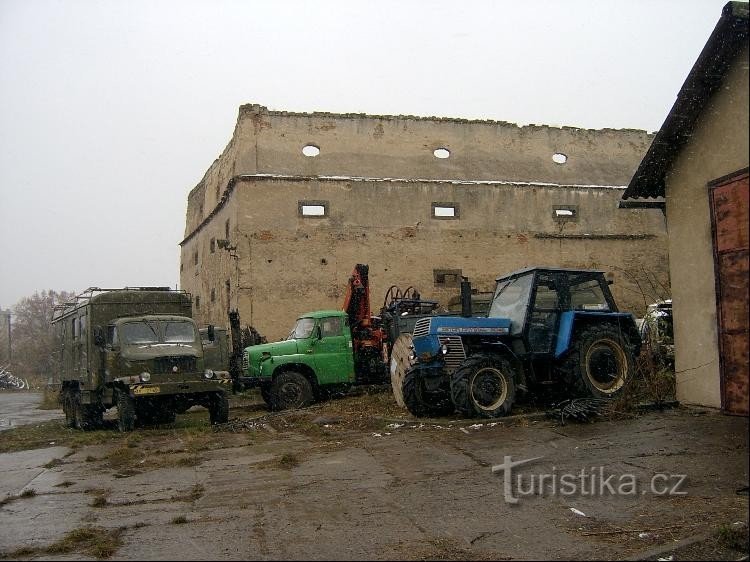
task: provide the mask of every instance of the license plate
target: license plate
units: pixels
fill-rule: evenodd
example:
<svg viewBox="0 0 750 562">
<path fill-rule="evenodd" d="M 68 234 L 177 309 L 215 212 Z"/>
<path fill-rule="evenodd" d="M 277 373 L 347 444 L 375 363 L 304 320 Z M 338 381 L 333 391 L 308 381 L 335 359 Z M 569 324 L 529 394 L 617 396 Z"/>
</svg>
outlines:
<svg viewBox="0 0 750 562">
<path fill-rule="evenodd" d="M 137 395 L 152 394 L 156 394 L 160 393 L 160 387 L 156 386 L 133 386 L 133 393 Z"/>
</svg>

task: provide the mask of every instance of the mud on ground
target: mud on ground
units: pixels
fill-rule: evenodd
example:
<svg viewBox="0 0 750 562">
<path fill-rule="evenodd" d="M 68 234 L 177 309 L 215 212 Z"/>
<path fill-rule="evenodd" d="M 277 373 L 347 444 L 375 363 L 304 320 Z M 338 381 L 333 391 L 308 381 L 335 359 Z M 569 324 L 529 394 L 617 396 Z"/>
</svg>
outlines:
<svg viewBox="0 0 750 562">
<path fill-rule="evenodd" d="M 682 544 L 680 540 L 705 534 L 713 556 L 736 559 L 747 553 L 741 542 L 717 540 L 734 522 L 747 522 L 748 498 L 736 492 L 748 483 L 747 419 L 681 408 L 592 423 L 563 425 L 534 414 L 500 421 L 413 418 L 397 407 L 387 392 L 375 392 L 322 403 L 304 411 L 270 413 L 254 394 L 233 399 L 229 424 L 210 428 L 205 410 L 195 408 L 172 425 L 141 429 L 127 436 L 108 429 L 85 434 L 63 428 L 60 420 L 0 433 L 0 460 L 5 472 L 0 487 L 0 550 L 9 558 L 216 559 L 546 559 L 617 559 L 644 555 Z M 504 474 L 491 471 L 509 455 L 514 461 L 543 457 L 514 470 L 526 487 L 535 474 L 614 474 L 616 484 L 629 474 L 640 484 L 636 494 L 616 495 L 577 489 L 575 494 L 553 493 L 548 481 L 543 493 L 518 498 L 518 504 L 505 503 Z M 654 495 L 646 485 L 658 474 L 688 475 L 678 495 Z M 700 548 L 685 547 L 674 559 L 687 559 Z"/>
</svg>

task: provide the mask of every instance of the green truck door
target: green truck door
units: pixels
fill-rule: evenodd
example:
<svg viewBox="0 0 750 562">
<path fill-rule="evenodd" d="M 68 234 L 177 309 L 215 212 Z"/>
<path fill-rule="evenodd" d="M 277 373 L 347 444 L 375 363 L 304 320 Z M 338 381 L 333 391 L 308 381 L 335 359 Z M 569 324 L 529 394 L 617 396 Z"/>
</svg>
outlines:
<svg viewBox="0 0 750 562">
<path fill-rule="evenodd" d="M 319 324 L 321 339 L 312 341 L 312 351 L 319 384 L 331 384 L 347 382 L 354 382 L 354 367 L 352 342 L 348 327 L 344 325 L 344 317 L 327 317 L 319 319 Z"/>
</svg>

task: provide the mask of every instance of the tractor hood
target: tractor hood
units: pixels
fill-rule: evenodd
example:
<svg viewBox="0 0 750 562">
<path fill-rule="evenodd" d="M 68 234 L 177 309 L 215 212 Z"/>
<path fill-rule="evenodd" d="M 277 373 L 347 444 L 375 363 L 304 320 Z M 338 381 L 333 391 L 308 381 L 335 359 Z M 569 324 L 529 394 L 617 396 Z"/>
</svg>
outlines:
<svg viewBox="0 0 750 562">
<path fill-rule="evenodd" d="M 435 316 L 418 320 L 413 331 L 413 342 L 415 353 L 420 360 L 426 362 L 438 357 L 442 346 L 447 345 L 449 350 L 453 348 L 451 338 L 458 340 L 467 336 L 503 336 L 508 335 L 510 331 L 511 321 L 506 318 L 466 317 L 444 316 Z"/>
</svg>

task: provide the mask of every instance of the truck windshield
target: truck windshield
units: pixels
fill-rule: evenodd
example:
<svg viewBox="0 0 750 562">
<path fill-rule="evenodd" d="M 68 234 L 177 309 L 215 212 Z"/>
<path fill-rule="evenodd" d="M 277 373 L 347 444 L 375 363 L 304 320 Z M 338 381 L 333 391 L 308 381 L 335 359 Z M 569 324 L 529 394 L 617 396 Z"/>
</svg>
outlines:
<svg viewBox="0 0 750 562">
<path fill-rule="evenodd" d="M 511 322 L 511 333 L 516 334 L 520 333 L 523 327 L 531 286 L 533 275 L 528 275 L 498 284 L 493 299 L 488 316 L 496 318 L 508 318 Z"/>
<path fill-rule="evenodd" d="M 164 343 L 191 343 L 195 342 L 196 338 L 195 330 L 193 324 L 186 322 L 164 322 Z"/>
<path fill-rule="evenodd" d="M 305 339 L 310 337 L 312 333 L 315 323 L 314 319 L 310 318 L 302 318 L 297 321 L 294 329 L 290 334 L 287 339 L 289 340 L 294 339 Z"/>
<path fill-rule="evenodd" d="M 119 338 L 123 343 L 130 344 L 141 344 L 158 343 L 159 339 L 153 326 L 143 321 L 137 322 L 128 322 L 121 325 L 119 329 Z"/>
</svg>

